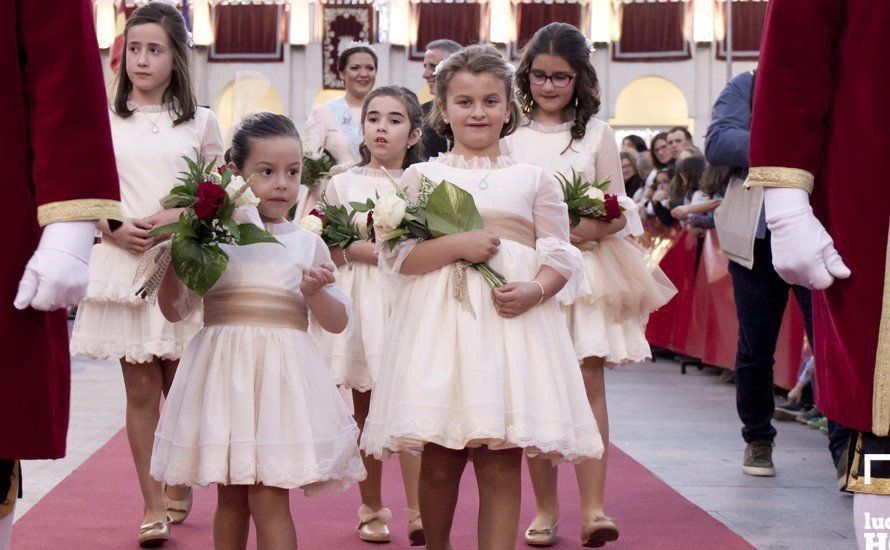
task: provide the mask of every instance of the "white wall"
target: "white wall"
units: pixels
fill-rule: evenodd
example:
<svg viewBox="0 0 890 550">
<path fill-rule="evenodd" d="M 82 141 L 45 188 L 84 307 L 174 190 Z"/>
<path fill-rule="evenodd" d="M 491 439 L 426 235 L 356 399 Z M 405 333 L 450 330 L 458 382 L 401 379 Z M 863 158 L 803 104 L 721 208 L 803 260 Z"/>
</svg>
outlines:
<svg viewBox="0 0 890 550">
<path fill-rule="evenodd" d="M 648 76 L 658 76 L 669 80 L 681 90 L 688 103 L 689 117 L 693 119 L 695 142 L 701 146 L 710 118 L 711 106 L 726 83 L 726 63 L 715 59 L 713 47 L 709 44 L 695 46 L 692 59 L 679 62 L 639 63 L 613 62 L 608 48 L 600 48 L 594 54 L 593 62 L 601 82 L 603 107 L 598 117 L 605 119 L 614 118 L 616 98 L 629 83 L 638 78 Z M 226 86 L 234 79 L 239 70 L 259 71 L 269 79 L 282 98 L 287 114 L 292 117 L 299 128 L 303 128 L 314 98 L 322 88 L 322 71 L 321 44 L 315 43 L 307 46 L 286 47 L 284 61 L 273 63 L 211 63 L 207 61 L 208 48 L 195 48 L 192 53 L 194 83 L 200 104 L 212 106 Z M 376 46 L 380 62 L 377 85 L 399 84 L 416 91 L 425 85 L 421 75 L 423 70 L 421 61 L 409 61 L 405 47 L 380 44 Z M 755 62 L 734 62 L 733 75 L 754 68 Z M 113 76 L 108 67 L 109 54 L 107 49 L 102 53 L 107 82 L 111 82 Z"/>
</svg>

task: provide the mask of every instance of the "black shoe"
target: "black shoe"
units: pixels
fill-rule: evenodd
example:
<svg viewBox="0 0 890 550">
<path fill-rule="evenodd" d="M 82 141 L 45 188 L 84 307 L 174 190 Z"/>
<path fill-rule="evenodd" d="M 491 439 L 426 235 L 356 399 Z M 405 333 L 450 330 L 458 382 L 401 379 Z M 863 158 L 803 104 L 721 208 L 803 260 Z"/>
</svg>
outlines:
<svg viewBox="0 0 890 550">
<path fill-rule="evenodd" d="M 780 421 L 790 421 L 795 420 L 800 416 L 806 413 L 810 409 L 798 403 L 790 402 L 784 403 L 786 404 L 776 406 L 773 415 L 773 419 Z"/>
<path fill-rule="evenodd" d="M 775 476 L 775 470 L 772 458 L 773 441 L 762 440 L 748 443 L 745 450 L 742 469 L 745 474 L 753 476 L 764 477 L 771 477 Z"/>
<path fill-rule="evenodd" d="M 820 419 L 823 415 L 814 405 L 810 410 L 803 414 L 795 418 L 795 420 L 803 424 L 808 424 L 812 420 Z"/>
</svg>

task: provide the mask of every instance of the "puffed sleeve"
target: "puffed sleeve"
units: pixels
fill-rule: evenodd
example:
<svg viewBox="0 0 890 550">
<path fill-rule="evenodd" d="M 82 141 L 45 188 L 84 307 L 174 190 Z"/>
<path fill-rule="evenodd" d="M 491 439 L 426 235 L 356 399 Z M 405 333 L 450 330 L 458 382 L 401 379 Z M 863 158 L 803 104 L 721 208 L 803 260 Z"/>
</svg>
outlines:
<svg viewBox="0 0 890 550">
<path fill-rule="evenodd" d="M 18 18 L 11 26 L 18 29 L 17 42 L 20 75 L 11 74 L 4 84 L 4 101 L 22 101 L 30 156 L 30 178 L 37 208 L 37 218 L 40 225 L 63 221 L 106 219 L 122 219 L 119 200 L 119 184 L 112 145 L 107 101 L 93 23 L 92 2 L 85 0 L 17 0 L 13 7 L 3 10 Z"/>
<path fill-rule="evenodd" d="M 413 250 L 418 241 L 414 239 L 400 240 L 392 249 L 385 242 L 377 240 L 376 247 L 378 254 L 378 266 L 383 272 L 393 274 L 399 274 L 403 263 Z M 404 190 L 409 198 L 417 197 L 416 196 L 420 186 L 420 173 L 415 166 L 411 166 L 405 170 L 399 181 L 399 187 Z"/>
<path fill-rule="evenodd" d="M 632 199 L 626 195 L 619 151 L 614 130 L 607 124 L 601 135 L 595 154 L 595 171 L 598 182 L 609 178 L 610 182 L 608 193 L 617 195 L 621 206 L 624 210 L 623 214 L 627 221 L 625 227 L 615 235 L 621 237 L 629 235 L 643 235 L 643 226 L 636 205 Z"/>
<path fill-rule="evenodd" d="M 340 288 L 335 282 L 324 287 L 328 294 L 345 307 L 348 318 L 348 323 L 347 327 L 341 334 L 348 335 L 351 331 L 353 326 L 354 316 L 351 298 L 344 292 Z M 314 237 L 315 249 L 315 253 L 313 263 L 313 267 L 317 268 L 324 264 L 335 265 L 331 258 L 329 248 L 319 236 L 311 235 Z M 339 270 L 335 268 L 335 278 L 339 279 Z M 310 313 L 310 322 L 313 322 L 311 312 Z"/>
<path fill-rule="evenodd" d="M 223 139 L 217 117 L 211 110 L 207 109 L 207 118 L 200 148 L 201 152 L 205 159 L 217 158 L 217 165 L 224 164 L 224 154 Z"/>
<path fill-rule="evenodd" d="M 750 171 L 745 186 L 788 187 L 812 191 L 814 175 L 819 168 L 826 131 L 825 124 L 831 100 L 835 65 L 834 52 L 845 18 L 846 2 L 842 0 L 772 0 L 768 3 L 758 70 L 756 75 L 753 113 L 750 142 Z"/>
<path fill-rule="evenodd" d="M 568 209 L 557 181 L 544 171 L 540 169 L 537 191 L 534 198 L 533 215 L 536 237 L 536 249 L 539 269 L 545 265 L 554 269 L 568 281 L 558 295 L 558 299 L 562 302 L 568 304 L 589 293 L 589 285 L 584 274 L 581 252 L 569 242 L 569 226 Z"/>
<path fill-rule="evenodd" d="M 337 189 L 339 184 L 338 182 L 343 176 L 339 174 L 330 178 L 325 184 L 324 190 L 322 194 L 326 203 L 335 206 L 339 206 L 342 204 Z"/>
</svg>

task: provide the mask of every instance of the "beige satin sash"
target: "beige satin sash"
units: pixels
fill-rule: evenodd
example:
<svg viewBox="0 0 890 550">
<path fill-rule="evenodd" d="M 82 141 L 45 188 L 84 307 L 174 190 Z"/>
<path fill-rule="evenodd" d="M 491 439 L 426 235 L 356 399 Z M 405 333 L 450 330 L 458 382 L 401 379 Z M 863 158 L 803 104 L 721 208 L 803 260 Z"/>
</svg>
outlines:
<svg viewBox="0 0 890 550">
<path fill-rule="evenodd" d="M 509 212 L 491 209 L 479 210 L 483 221 L 483 229 L 498 234 L 501 238 L 511 240 L 531 248 L 535 249 L 536 237 L 534 224 L 529 220 L 519 215 Z"/>
<path fill-rule="evenodd" d="M 259 286 L 255 287 L 240 287 L 209 292 L 204 298 L 204 312 L 203 317 L 205 326 L 224 325 L 242 325 L 297 329 L 303 331 L 308 330 L 308 312 L 306 306 L 296 295 L 279 289 Z"/>
</svg>

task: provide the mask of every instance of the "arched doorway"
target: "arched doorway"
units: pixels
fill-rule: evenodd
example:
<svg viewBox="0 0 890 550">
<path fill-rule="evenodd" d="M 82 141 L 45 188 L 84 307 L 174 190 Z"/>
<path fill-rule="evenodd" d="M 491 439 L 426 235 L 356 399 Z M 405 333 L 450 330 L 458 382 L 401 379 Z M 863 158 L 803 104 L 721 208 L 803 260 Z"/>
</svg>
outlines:
<svg viewBox="0 0 890 550">
<path fill-rule="evenodd" d="M 260 111 L 267 111 L 279 114 L 284 114 L 284 106 L 281 97 L 270 81 L 260 73 L 255 71 L 239 71 L 236 75 L 235 79 L 226 86 L 219 95 L 214 105 L 214 111 L 218 118 L 226 143 L 230 143 L 235 125 L 252 113 Z"/>
<path fill-rule="evenodd" d="M 694 132 L 693 121 L 688 114 L 688 103 L 682 91 L 671 81 L 662 77 L 649 76 L 634 79 L 619 93 L 615 107 L 615 117 L 609 121 L 615 130 L 619 140 L 631 133 L 639 135 L 648 142 L 655 133 L 676 126 L 683 126 Z"/>
</svg>

